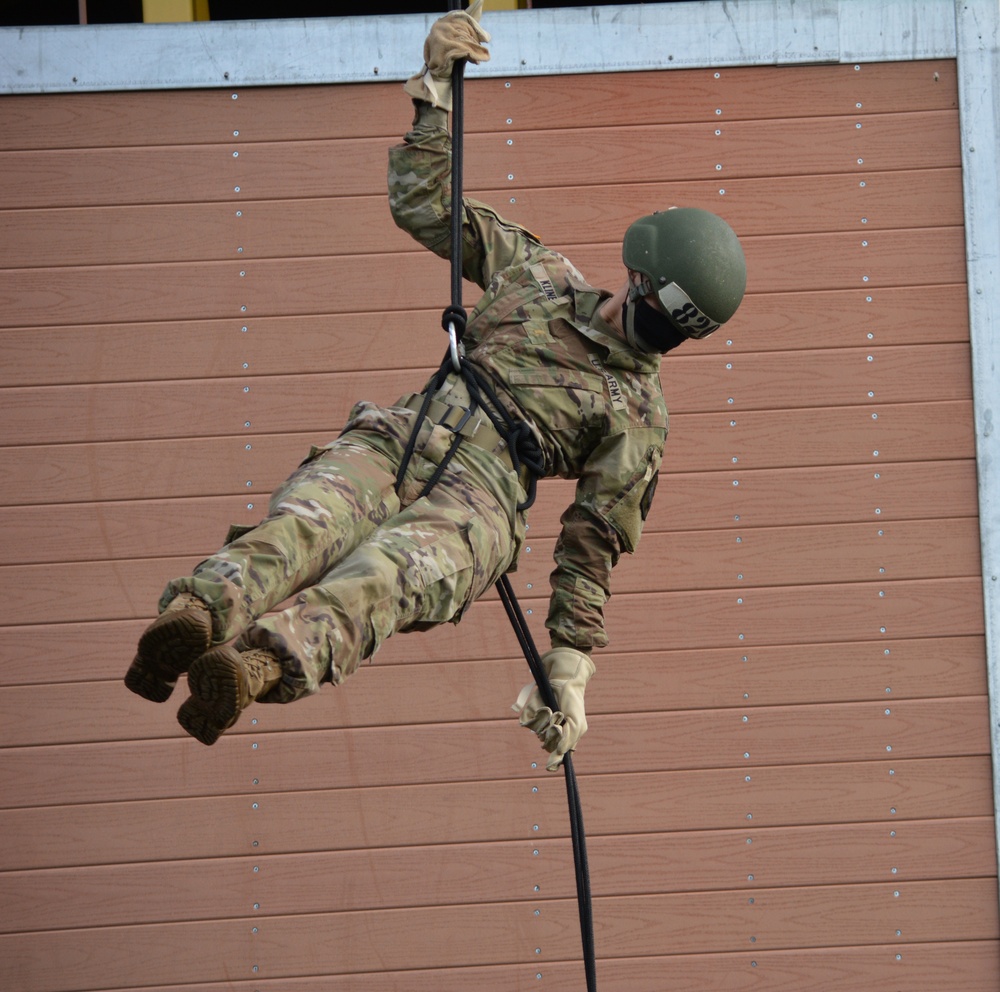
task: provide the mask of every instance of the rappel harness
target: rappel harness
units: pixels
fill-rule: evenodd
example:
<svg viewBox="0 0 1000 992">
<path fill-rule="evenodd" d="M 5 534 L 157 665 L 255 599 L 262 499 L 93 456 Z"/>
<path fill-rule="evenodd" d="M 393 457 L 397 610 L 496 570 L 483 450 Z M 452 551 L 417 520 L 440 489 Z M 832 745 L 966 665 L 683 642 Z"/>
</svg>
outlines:
<svg viewBox="0 0 1000 992">
<path fill-rule="evenodd" d="M 428 416 L 437 424 L 440 404 L 434 397 L 452 373 L 462 377 L 470 397 L 469 408 L 460 411 L 455 422 L 443 422 L 453 433 L 452 442 L 419 496 L 426 496 L 439 481 L 464 436 L 463 431 L 476 411 L 480 409 L 504 444 L 514 472 L 521 478 L 527 497 L 516 509 L 527 510 L 535 501 L 537 477 L 544 471 L 543 454 L 527 422 L 511 417 L 483 372 L 465 358 L 462 340 L 468 315 L 462 306 L 462 161 L 464 102 L 463 86 L 464 60 L 455 62 L 452 77 L 452 103 L 451 304 L 443 311 L 442 326 L 449 334 L 449 351 L 415 407 L 417 414 L 394 484 L 399 493 L 423 423 Z M 596 970 L 590 883 L 581 804 L 570 752 L 563 757 L 570 820 L 587 992 L 596 992 Z M 559 707 L 523 613 L 506 573 L 496 583 L 499 595 L 545 705 L 555 713 Z M 461 3 L 450 0 L 450 9 L 461 9 Z M 451 415 L 457 408 L 446 407 Z"/>
</svg>

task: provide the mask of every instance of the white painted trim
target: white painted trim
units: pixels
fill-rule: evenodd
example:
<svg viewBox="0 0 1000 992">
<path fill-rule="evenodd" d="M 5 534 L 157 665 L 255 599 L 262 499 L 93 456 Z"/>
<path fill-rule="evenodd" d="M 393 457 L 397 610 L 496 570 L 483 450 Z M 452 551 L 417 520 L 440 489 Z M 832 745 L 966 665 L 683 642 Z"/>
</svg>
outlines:
<svg viewBox="0 0 1000 992">
<path fill-rule="evenodd" d="M 1000 853 L 1000 446 L 997 435 L 1000 424 L 1000 294 L 1000 183 L 998 179 L 998 150 L 1000 146 L 1000 55 L 998 49 L 1000 6 L 996 0 L 955 0 L 958 48 L 957 52 L 965 211 L 966 248 L 973 373 L 974 412 L 979 488 L 979 509 L 994 785 L 994 805 L 998 853 Z"/>
<path fill-rule="evenodd" d="M 955 56 L 955 18 L 952 0 L 707 0 L 701 2 L 488 12 L 483 23 L 499 40 L 490 63 L 470 68 L 470 75 L 505 76 L 623 71 L 733 65 L 891 61 Z M 416 14 L 379 17 L 20 28 L 0 28 L 0 93 L 37 93 L 333 83 L 405 79 L 418 68 L 423 39 L 435 14 Z"/>
</svg>

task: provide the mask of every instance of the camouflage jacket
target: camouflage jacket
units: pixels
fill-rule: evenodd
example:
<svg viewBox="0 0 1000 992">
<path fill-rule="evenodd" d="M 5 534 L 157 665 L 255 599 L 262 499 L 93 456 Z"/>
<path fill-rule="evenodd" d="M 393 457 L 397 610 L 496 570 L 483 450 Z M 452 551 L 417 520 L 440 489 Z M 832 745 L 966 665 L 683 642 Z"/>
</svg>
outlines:
<svg viewBox="0 0 1000 992">
<path fill-rule="evenodd" d="M 602 609 L 610 593 L 610 571 L 621 553 L 635 550 L 655 486 L 667 430 L 667 413 L 658 377 L 660 357 L 636 352 L 597 312 L 611 293 L 589 286 L 568 259 L 541 244 L 528 230 L 505 220 L 484 204 L 465 198 L 463 222 L 463 275 L 486 291 L 469 316 L 464 342 L 467 358 L 489 374 L 509 412 L 531 424 L 545 454 L 546 475 L 578 480 L 574 502 L 562 515 L 547 623 L 553 642 L 585 650 L 607 644 Z M 444 259 L 450 257 L 450 139 L 445 112 L 418 102 L 413 128 L 389 154 L 389 200 L 395 223 Z"/>
</svg>

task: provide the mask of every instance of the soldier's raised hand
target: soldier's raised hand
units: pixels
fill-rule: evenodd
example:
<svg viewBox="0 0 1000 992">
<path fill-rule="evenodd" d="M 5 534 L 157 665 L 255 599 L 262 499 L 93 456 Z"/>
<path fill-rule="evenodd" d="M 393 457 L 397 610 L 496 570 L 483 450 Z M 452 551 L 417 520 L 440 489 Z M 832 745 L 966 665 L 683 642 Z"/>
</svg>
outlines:
<svg viewBox="0 0 1000 992">
<path fill-rule="evenodd" d="M 476 64 L 489 60 L 490 56 L 484 45 L 490 41 L 490 35 L 479 25 L 484 0 L 478 0 L 466 11 L 452 11 L 435 21 L 424 43 L 424 67 L 404 84 L 404 89 L 410 96 L 446 110 L 452 110 L 451 87 L 452 70 L 457 60 L 466 59 Z"/>
</svg>

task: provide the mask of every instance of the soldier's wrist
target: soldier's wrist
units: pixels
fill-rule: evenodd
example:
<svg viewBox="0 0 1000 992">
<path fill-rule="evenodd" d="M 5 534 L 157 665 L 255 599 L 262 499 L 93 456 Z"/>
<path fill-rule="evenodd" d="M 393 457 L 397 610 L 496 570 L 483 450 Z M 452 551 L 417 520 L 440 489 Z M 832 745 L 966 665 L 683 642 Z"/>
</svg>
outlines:
<svg viewBox="0 0 1000 992">
<path fill-rule="evenodd" d="M 571 648 L 579 650 L 587 650 L 587 648 L 576 644 L 573 640 L 562 637 L 553 633 L 550 637 L 550 646 L 552 649 L 561 648 Z"/>
<path fill-rule="evenodd" d="M 431 103 L 424 100 L 413 100 L 416 106 L 415 113 L 415 119 L 423 124 L 447 129 L 449 119 L 449 115 L 448 111 Z"/>
</svg>

